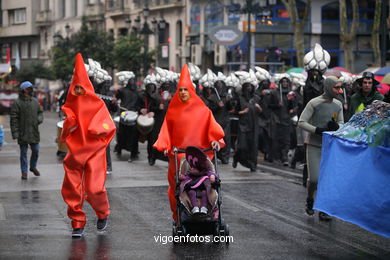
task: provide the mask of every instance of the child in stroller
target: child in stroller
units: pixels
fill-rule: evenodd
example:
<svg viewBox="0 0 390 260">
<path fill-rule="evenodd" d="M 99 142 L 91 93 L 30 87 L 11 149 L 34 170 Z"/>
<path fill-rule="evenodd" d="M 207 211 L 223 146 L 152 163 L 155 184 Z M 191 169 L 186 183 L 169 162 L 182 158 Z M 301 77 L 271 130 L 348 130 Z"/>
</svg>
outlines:
<svg viewBox="0 0 390 260">
<path fill-rule="evenodd" d="M 189 145 L 185 150 L 174 148 L 176 166 L 176 195 L 178 220 L 173 223 L 173 236 L 185 236 L 188 234 L 223 236 L 229 236 L 229 227 L 222 218 L 221 209 L 220 180 L 217 171 L 217 163 L 213 164 L 209 157 L 204 152 L 209 151 L 213 148 L 203 149 L 204 150 Z M 178 153 L 185 153 L 185 157 L 178 161 Z M 214 156 L 216 159 L 216 150 L 214 150 Z"/>
<path fill-rule="evenodd" d="M 206 154 L 200 149 L 196 147 L 192 146 L 188 146 L 185 151 L 185 157 L 189 167 L 185 169 L 182 168 L 179 176 L 180 184 L 180 194 L 187 192 L 192 207 L 191 212 L 194 215 L 198 214 L 203 215 L 208 215 L 208 204 L 213 205 L 212 196 L 212 185 L 218 178 L 217 173 L 213 171 L 213 167 Z"/>
</svg>

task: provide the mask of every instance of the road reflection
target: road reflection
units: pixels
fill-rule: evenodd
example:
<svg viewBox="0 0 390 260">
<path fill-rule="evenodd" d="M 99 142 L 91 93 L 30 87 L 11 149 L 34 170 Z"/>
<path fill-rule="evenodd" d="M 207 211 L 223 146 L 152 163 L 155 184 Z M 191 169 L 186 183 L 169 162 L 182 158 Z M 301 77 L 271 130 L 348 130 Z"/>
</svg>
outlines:
<svg viewBox="0 0 390 260">
<path fill-rule="evenodd" d="M 91 238 L 85 237 L 80 238 L 76 239 L 72 239 L 70 246 L 68 259 L 71 260 L 95 259 L 104 260 L 111 260 L 111 244 L 110 240 L 106 235 L 102 234 L 97 234 L 97 238 L 95 245 L 93 254 L 93 257 L 88 257 L 88 252 L 87 239 L 90 248 L 93 248 Z"/>
</svg>

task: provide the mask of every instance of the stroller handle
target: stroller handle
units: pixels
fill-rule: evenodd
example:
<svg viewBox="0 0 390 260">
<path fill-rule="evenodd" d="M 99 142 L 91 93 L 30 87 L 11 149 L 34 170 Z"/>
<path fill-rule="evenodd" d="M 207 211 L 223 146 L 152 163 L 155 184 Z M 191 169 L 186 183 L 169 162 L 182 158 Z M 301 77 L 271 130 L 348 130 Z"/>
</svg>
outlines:
<svg viewBox="0 0 390 260">
<path fill-rule="evenodd" d="M 186 150 L 184 149 L 179 148 L 175 147 L 173 147 L 173 152 L 176 153 L 185 153 Z M 215 150 L 214 148 L 210 147 L 209 148 L 201 149 L 203 152 L 212 151 L 210 150 Z"/>
</svg>

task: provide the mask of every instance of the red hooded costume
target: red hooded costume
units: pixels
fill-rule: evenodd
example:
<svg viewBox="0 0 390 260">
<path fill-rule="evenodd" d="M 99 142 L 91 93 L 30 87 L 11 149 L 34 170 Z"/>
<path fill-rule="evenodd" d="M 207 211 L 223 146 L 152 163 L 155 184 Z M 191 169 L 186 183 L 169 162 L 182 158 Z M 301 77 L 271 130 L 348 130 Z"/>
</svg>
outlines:
<svg viewBox="0 0 390 260">
<path fill-rule="evenodd" d="M 196 93 L 193 85 L 187 65 L 184 65 L 181 72 L 177 90 L 170 103 L 161 129 L 157 140 L 153 146 L 160 151 L 168 150 L 169 154 L 168 183 L 169 181 L 168 196 L 174 220 L 177 220 L 175 192 L 176 183 L 175 178 L 175 163 L 172 148 L 175 147 L 185 150 L 187 146 L 195 146 L 199 148 L 209 148 L 212 141 L 219 141 L 222 148 L 225 145 L 223 141 L 224 133 L 223 129 L 215 120 L 212 113 Z M 179 96 L 179 89 L 184 86 L 186 87 L 190 94 L 190 98 L 186 101 L 182 101 Z M 179 161 L 186 155 L 182 152 L 178 157 Z M 212 160 L 212 151 L 208 155 Z"/>
<path fill-rule="evenodd" d="M 61 136 L 62 141 L 66 142 L 69 151 L 63 162 L 65 174 L 62 190 L 62 195 L 65 201 L 68 205 L 68 216 L 72 221 L 72 228 L 84 228 L 87 217 L 82 209 L 85 198 L 89 202 L 99 219 L 104 219 L 110 214 L 108 199 L 106 190 L 104 186 L 106 178 L 106 149 L 114 135 L 116 130 L 115 125 L 103 101 L 95 94 L 93 86 L 88 77 L 81 54 L 77 54 L 73 78 L 68 91 L 66 102 L 63 106 L 62 109 L 66 116 Z M 80 96 L 75 91 L 75 86 L 81 86 L 85 91 Z"/>
</svg>

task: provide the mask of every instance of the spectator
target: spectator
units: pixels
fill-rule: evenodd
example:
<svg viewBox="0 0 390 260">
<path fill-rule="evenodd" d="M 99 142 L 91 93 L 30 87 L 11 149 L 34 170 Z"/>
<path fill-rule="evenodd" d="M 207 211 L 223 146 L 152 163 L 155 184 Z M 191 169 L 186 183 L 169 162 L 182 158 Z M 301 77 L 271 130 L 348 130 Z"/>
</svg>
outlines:
<svg viewBox="0 0 390 260">
<path fill-rule="evenodd" d="M 360 84 L 360 89 L 356 93 L 352 95 L 349 111 L 351 117 L 354 114 L 363 110 L 366 106 L 371 104 L 375 100 L 382 100 L 385 98 L 378 91 L 376 87 L 379 83 L 374 77 L 374 74 L 370 72 L 363 72 L 362 78 L 355 80 Z"/>
<path fill-rule="evenodd" d="M 282 52 L 276 47 L 271 47 L 267 49 L 267 53 L 266 60 L 268 62 L 273 62 L 271 63 L 277 62 L 281 62 L 281 56 Z M 278 68 L 278 65 L 272 64 L 273 65 L 269 65 L 269 72 L 272 74 L 276 72 Z"/>
<path fill-rule="evenodd" d="M 237 63 L 241 63 L 242 61 L 243 55 L 241 47 L 238 45 L 236 46 L 235 47 L 233 53 L 233 62 Z M 235 71 L 239 71 L 240 69 L 241 64 L 235 64 L 232 66 L 232 70 Z"/>
<path fill-rule="evenodd" d="M 30 161 L 30 171 L 34 173 L 35 176 L 40 176 L 40 173 L 37 168 L 37 164 L 39 153 L 39 149 L 40 135 L 38 125 L 43 122 L 43 112 L 41 107 L 36 99 L 32 97 L 33 91 L 33 85 L 30 81 L 21 82 L 19 97 L 12 106 L 10 116 L 10 122 L 12 137 L 13 139 L 17 139 L 20 149 L 21 178 L 26 181 L 27 177 L 27 165 L 28 167 L 27 154 L 28 146 L 29 144 L 32 151 Z"/>
</svg>

